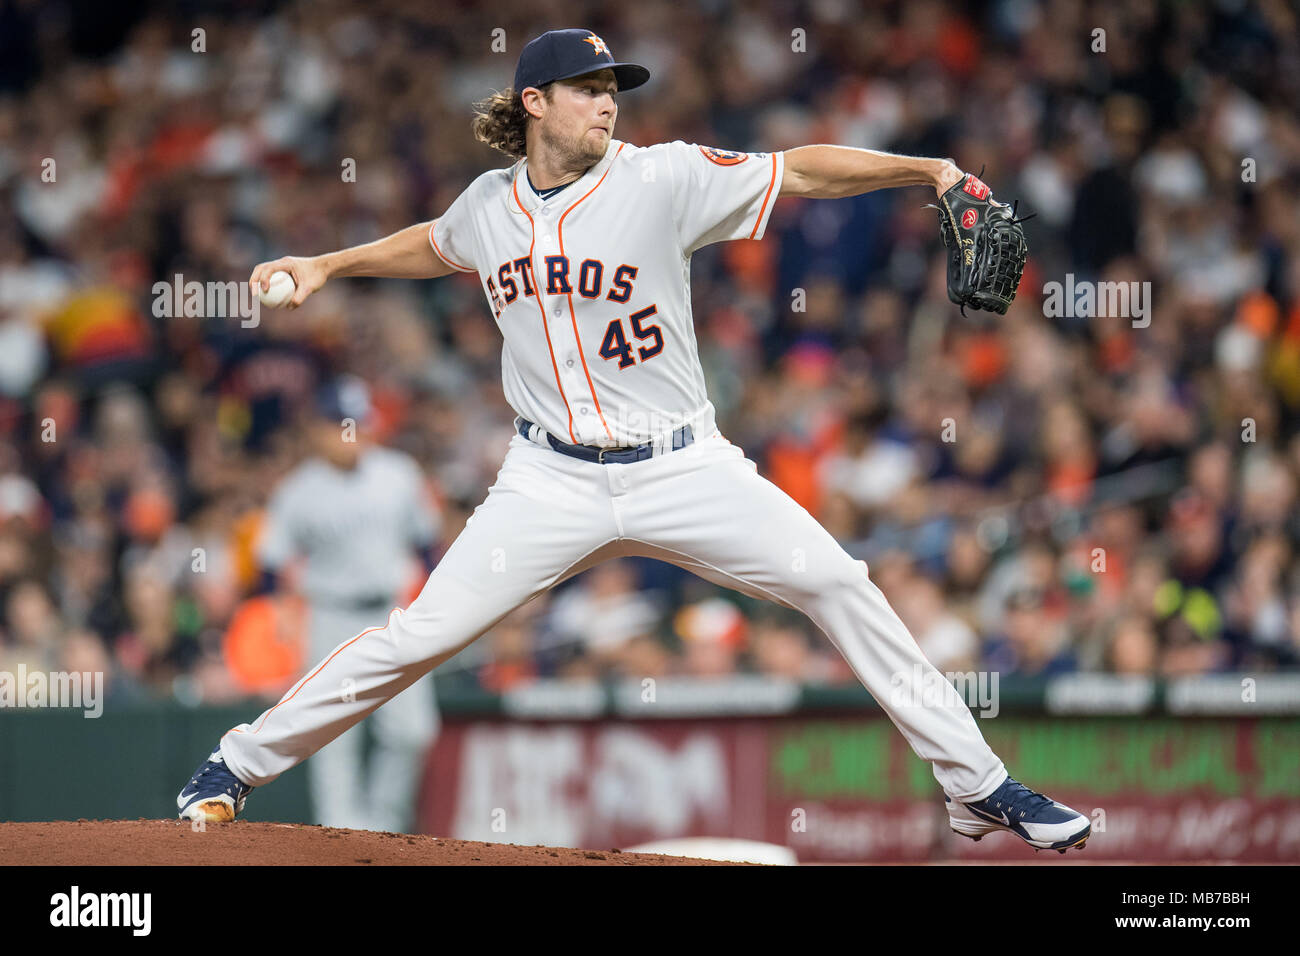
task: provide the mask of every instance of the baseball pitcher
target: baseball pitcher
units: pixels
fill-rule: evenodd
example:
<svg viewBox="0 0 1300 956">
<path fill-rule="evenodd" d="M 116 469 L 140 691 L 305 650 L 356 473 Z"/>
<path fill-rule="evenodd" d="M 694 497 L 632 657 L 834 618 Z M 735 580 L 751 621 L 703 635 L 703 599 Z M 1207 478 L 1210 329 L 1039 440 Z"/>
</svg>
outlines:
<svg viewBox="0 0 1300 956">
<path fill-rule="evenodd" d="M 521 51 L 512 87 L 483 103 L 473 125 L 477 137 L 515 159 L 513 165 L 481 174 L 439 217 L 363 246 L 309 258 L 284 258 L 257 266 L 249 281 L 260 286 L 276 269 L 291 272 L 297 285 L 291 308 L 332 279 L 357 275 L 426 279 L 462 272 L 477 275 L 503 340 L 502 379 L 517 425 L 496 482 L 410 606 L 359 632 L 347 634 L 273 708 L 226 733 L 177 798 L 182 818 L 233 820 L 252 788 L 268 784 L 468 645 L 510 611 L 576 573 L 614 556 L 642 555 L 674 563 L 715 583 L 798 610 L 818 624 L 920 757 L 932 764 L 955 832 L 975 839 L 1005 829 L 1037 849 L 1081 847 L 1091 832 L 1087 817 L 1016 782 L 985 741 L 971 713 L 928 661 L 868 574 L 813 517 L 773 484 L 719 430 L 706 391 L 692 320 L 689 277 L 692 253 L 713 242 L 762 238 L 776 199 L 846 197 L 881 188 L 923 185 L 936 189 L 959 296 L 964 304 L 1004 312 L 1023 266 L 1023 234 L 983 183 L 947 162 L 830 145 L 812 145 L 774 153 L 744 153 L 679 142 L 640 147 L 614 138 L 620 94 L 647 82 L 647 68 L 617 61 L 602 38 L 587 30 L 560 30 L 538 36 Z M 980 204 L 967 215 L 958 193 Z"/>
</svg>

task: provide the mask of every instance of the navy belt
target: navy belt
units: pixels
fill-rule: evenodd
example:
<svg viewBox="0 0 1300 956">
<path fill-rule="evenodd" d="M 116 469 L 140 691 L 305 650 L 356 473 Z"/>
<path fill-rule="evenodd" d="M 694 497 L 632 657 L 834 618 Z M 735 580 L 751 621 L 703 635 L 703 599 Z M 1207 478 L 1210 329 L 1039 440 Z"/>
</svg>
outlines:
<svg viewBox="0 0 1300 956">
<path fill-rule="evenodd" d="M 558 452 L 585 461 L 602 464 L 611 463 L 631 463 L 651 458 L 654 454 L 654 442 L 648 442 L 633 446 L 610 448 L 564 443 L 546 431 L 542 431 L 551 447 Z M 691 444 L 695 441 L 691 424 L 685 424 L 672 433 L 672 448 L 663 450 L 678 450 Z M 520 416 L 517 428 L 521 436 L 531 440 L 530 431 L 537 426 Z"/>
</svg>

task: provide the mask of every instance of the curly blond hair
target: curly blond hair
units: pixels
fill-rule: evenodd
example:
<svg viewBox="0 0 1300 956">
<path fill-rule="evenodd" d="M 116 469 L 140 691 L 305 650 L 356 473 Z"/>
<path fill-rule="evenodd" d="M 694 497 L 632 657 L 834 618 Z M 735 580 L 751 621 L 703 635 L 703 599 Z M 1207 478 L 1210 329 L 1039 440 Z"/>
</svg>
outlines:
<svg viewBox="0 0 1300 956">
<path fill-rule="evenodd" d="M 474 104 L 475 114 L 472 124 L 472 130 L 476 139 L 516 159 L 525 158 L 527 125 L 530 117 L 523 105 L 521 95 L 510 86 Z M 549 102 L 552 93 L 551 85 L 547 84 L 540 88 Z"/>
</svg>

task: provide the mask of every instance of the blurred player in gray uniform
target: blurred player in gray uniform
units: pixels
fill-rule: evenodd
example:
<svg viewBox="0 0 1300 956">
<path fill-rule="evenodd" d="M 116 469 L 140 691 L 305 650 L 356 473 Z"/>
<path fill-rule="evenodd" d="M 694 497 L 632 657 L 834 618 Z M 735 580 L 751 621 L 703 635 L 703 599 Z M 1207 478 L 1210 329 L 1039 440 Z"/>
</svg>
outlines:
<svg viewBox="0 0 1300 956">
<path fill-rule="evenodd" d="M 439 524 L 425 491 L 423 475 L 415 461 L 403 453 L 367 442 L 364 432 L 369 409 L 368 389 L 358 378 L 345 376 L 321 389 L 309 433 L 312 455 L 286 476 L 271 497 L 258 550 L 265 591 L 280 587 L 280 574 L 294 559 L 303 558 L 302 589 L 309 607 L 309 657 L 315 661 L 326 657 L 344 635 L 354 635 L 384 623 L 393 608 L 406 605 L 403 589 L 410 583 L 417 554 L 425 560 L 425 574 L 434 565 L 431 555 Z M 364 722 L 354 725 L 306 762 L 317 822 L 326 826 L 404 832 L 413 827 L 413 809 L 425 753 L 437 735 L 438 722 L 431 673 L 396 696 Z M 363 766 L 364 729 L 369 725 L 373 739 L 369 768 Z"/>
</svg>

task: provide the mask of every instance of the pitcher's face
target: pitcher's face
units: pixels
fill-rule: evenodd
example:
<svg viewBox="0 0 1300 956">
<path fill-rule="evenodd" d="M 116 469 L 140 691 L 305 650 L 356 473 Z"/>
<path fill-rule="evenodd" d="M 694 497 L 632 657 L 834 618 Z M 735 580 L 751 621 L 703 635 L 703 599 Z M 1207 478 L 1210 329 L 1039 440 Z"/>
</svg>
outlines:
<svg viewBox="0 0 1300 956">
<path fill-rule="evenodd" d="M 617 84 L 612 70 L 606 68 L 583 76 L 557 81 L 551 85 L 551 96 L 543 101 L 543 114 L 538 125 L 542 140 L 551 151 L 573 165 L 590 166 L 603 158 L 610 144 L 617 116 Z"/>
</svg>

